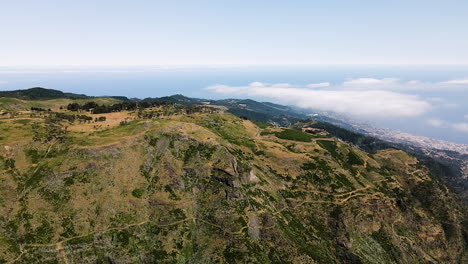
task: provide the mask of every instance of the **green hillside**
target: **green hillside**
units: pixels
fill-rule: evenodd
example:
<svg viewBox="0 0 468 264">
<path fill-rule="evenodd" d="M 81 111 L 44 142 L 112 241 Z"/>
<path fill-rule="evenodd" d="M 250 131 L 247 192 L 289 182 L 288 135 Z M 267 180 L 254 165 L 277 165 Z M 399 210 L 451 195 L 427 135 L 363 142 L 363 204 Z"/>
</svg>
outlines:
<svg viewBox="0 0 468 264">
<path fill-rule="evenodd" d="M 128 98 L 121 96 L 93 97 L 80 94 L 67 93 L 57 90 L 37 87 L 28 89 L 8 91 L 0 91 L 0 115 L 2 112 L 27 111 L 32 109 L 30 108 L 38 108 L 48 110 L 48 109 L 57 110 L 61 107 L 66 108 L 67 104 L 74 103 L 83 104 L 87 102 L 95 102 L 99 104 L 109 105 L 118 103 L 124 101 L 129 101 Z"/>
<path fill-rule="evenodd" d="M 42 88 L 40 87 L 33 88 L 20 90 L 4 91 L 0 91 L 0 97 L 5 97 L 21 99 L 26 100 L 38 100 L 59 99 L 82 99 L 89 98 L 88 96 L 80 94 L 66 93 L 58 90 Z"/>
<path fill-rule="evenodd" d="M 415 158 L 400 150 L 382 148 L 367 152 L 326 134 L 302 132 L 300 123 L 290 128 L 270 126 L 241 119 L 215 106 L 192 107 L 166 104 L 133 111 L 100 114 L 64 112 L 30 113 L 0 120 L 0 263 L 319 263 L 467 263 L 467 210 L 454 194 L 431 176 L 429 169 Z M 77 114 L 91 116 L 91 121 Z M 94 118 L 105 117 L 101 122 Z"/>
<path fill-rule="evenodd" d="M 0 111 L 10 112 L 13 111 L 27 111 L 32 109 L 30 108 L 39 108 L 47 110 L 50 109 L 57 110 L 61 107 L 67 108 L 65 107 L 71 103 L 80 103 L 82 104 L 91 101 L 95 102 L 99 104 L 114 104 L 120 102 L 120 100 L 112 98 L 103 98 L 81 99 L 64 99 L 36 100 L 25 100 L 14 98 L 0 97 Z"/>
</svg>

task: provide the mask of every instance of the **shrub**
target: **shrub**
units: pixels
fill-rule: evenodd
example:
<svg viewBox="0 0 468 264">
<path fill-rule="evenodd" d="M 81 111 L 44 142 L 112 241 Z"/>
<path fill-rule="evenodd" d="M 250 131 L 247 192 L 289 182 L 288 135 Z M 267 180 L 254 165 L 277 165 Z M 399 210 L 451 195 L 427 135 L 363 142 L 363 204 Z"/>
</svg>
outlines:
<svg viewBox="0 0 468 264">
<path fill-rule="evenodd" d="M 251 121 L 260 128 L 263 129 L 265 129 L 271 126 L 270 124 L 258 121 Z"/>
<path fill-rule="evenodd" d="M 275 133 L 275 136 L 281 139 L 291 140 L 296 141 L 306 142 L 310 142 L 313 137 L 313 136 L 310 135 L 301 131 L 292 129 L 284 129 L 283 131 Z"/>
<path fill-rule="evenodd" d="M 95 122 L 102 122 L 106 121 L 106 117 L 105 116 L 101 116 L 96 118 L 95 117 Z"/>
<path fill-rule="evenodd" d="M 135 189 L 132 191 L 132 195 L 137 198 L 141 198 L 143 194 L 144 191 L 141 189 L 137 188 L 138 189 Z"/>
<path fill-rule="evenodd" d="M 360 156 L 359 156 L 354 152 L 351 149 L 348 154 L 348 164 L 351 165 L 364 165 L 364 161 L 362 160 Z"/>
</svg>

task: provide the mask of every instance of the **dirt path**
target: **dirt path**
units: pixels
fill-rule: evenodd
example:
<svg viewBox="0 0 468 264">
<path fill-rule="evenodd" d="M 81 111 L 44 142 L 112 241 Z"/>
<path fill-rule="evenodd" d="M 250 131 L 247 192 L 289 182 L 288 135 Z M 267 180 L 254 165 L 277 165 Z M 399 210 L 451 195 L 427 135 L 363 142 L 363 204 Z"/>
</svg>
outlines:
<svg viewBox="0 0 468 264">
<path fill-rule="evenodd" d="M 55 249 L 58 253 L 59 256 L 58 257 L 62 259 L 65 264 L 69 264 L 68 259 L 66 255 L 65 249 L 63 247 L 62 242 L 61 244 L 60 242 L 56 244 L 56 248 Z"/>
<path fill-rule="evenodd" d="M 261 127 L 260 129 L 257 125 L 256 128 L 257 130 L 254 136 L 254 138 L 258 138 L 259 137 L 261 132 Z"/>
<path fill-rule="evenodd" d="M 24 251 L 21 247 L 20 249 L 20 253 L 21 252 L 16 258 L 10 261 L 9 261 L 5 263 L 10 264 L 14 263 L 20 259 L 22 259 L 20 258 L 24 255 L 25 251 L 25 249 Z"/>
<path fill-rule="evenodd" d="M 127 229 L 131 227 L 142 225 L 150 221 L 146 220 L 141 222 L 132 224 L 122 227 L 116 227 L 108 228 L 104 230 L 90 232 L 85 234 L 72 237 L 59 241 L 55 243 L 43 244 L 25 244 L 21 246 L 36 247 L 54 247 L 58 254 L 60 258 L 64 260 L 64 263 L 69 263 L 67 258 L 66 255 L 66 250 L 63 246 L 63 244 L 71 240 L 88 236 L 95 234 L 105 233 L 109 232 L 113 230 L 123 230 Z M 27 250 L 21 250 L 21 254 L 16 258 L 8 262 L 9 264 L 14 263 L 20 259 L 24 254 Z M 176 224 L 182 221 L 178 221 L 170 224 Z"/>
<path fill-rule="evenodd" d="M 372 187 L 370 185 L 366 185 L 366 187 L 360 188 L 346 193 L 340 194 L 334 194 L 316 191 L 318 193 L 335 196 L 333 198 L 340 198 L 336 200 L 303 200 L 299 201 L 298 199 L 292 198 L 287 198 L 288 200 L 293 201 L 298 201 L 299 203 L 292 208 L 294 209 L 307 203 L 312 204 L 316 203 L 317 204 L 332 204 L 341 205 L 345 203 L 349 200 L 356 197 L 381 198 L 388 198 L 382 193 L 378 192 L 370 194 L 368 193 L 359 193 Z M 277 214 L 284 210 L 288 209 L 290 207 L 285 207 L 273 214 Z M 307 191 L 313 193 L 315 191 Z"/>
<path fill-rule="evenodd" d="M 5 263 L 12 264 L 21 259 L 22 257 L 27 251 L 23 249 L 23 246 L 32 247 L 53 247 L 57 252 L 57 257 L 63 260 L 63 263 L 69 264 L 66 252 L 66 247 L 63 246 L 63 244 L 71 240 L 88 236 L 95 234 L 102 234 L 107 233 L 114 230 L 124 230 L 133 227 L 142 225 L 150 222 L 149 220 L 145 220 L 140 222 L 121 227 L 115 227 L 107 228 L 103 230 L 95 231 L 80 235 L 72 237 L 59 241 L 55 243 L 43 244 L 27 244 L 21 245 L 21 253 L 14 259 Z M 233 232 L 227 231 L 221 226 L 199 218 L 192 217 L 165 224 L 155 224 L 161 227 L 166 227 L 180 224 L 181 223 L 194 220 L 199 221 L 212 226 L 220 229 L 225 233 L 235 235 L 239 235 L 243 234 L 244 229 L 248 228 L 248 226 L 244 226 L 238 231 Z"/>
<path fill-rule="evenodd" d="M 333 193 L 325 192 L 314 190 L 295 190 L 291 192 L 296 192 L 313 193 L 317 194 L 330 195 L 336 197 L 341 197 L 354 194 L 354 193 L 366 190 L 372 187 L 371 185 L 366 185 L 365 187 L 359 188 L 349 192 L 343 193 L 339 193 L 337 194 Z"/>
</svg>

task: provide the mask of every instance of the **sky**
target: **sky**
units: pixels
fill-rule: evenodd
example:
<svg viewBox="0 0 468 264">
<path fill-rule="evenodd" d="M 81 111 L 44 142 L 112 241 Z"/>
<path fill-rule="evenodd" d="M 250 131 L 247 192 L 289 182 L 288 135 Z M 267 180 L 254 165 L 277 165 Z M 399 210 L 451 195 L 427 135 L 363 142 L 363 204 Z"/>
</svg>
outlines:
<svg viewBox="0 0 468 264">
<path fill-rule="evenodd" d="M 468 15 L 468 1 L 462 0 L 405 0 L 379 1 L 371 0 L 283 1 L 261 0 L 213 1 L 199 0 L 181 1 L 135 0 L 131 1 L 109 0 L 92 1 L 88 0 L 73 1 L 69 0 L 14 1 L 0 0 L 0 66 L 47 65 L 148 65 L 269 64 L 468 64 Z"/>
<path fill-rule="evenodd" d="M 468 144 L 468 14 L 468 1 L 413 0 L 371 1 L 361 0 L 293 1 L 243 1 L 167 1 L 71 0 L 13 1 L 0 0 L 0 90 L 21 89 L 38 86 L 91 95 L 121 95 L 144 98 L 181 93 L 188 96 L 207 98 L 249 98 L 344 114 L 357 119 L 406 132 Z"/>
</svg>

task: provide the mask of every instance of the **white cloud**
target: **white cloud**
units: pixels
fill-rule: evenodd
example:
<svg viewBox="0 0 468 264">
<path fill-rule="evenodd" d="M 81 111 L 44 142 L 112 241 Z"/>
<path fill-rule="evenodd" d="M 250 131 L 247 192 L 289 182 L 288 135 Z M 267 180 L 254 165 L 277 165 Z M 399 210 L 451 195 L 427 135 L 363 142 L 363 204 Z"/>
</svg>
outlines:
<svg viewBox="0 0 468 264">
<path fill-rule="evenodd" d="M 291 87 L 291 84 L 285 83 L 280 83 L 272 85 L 272 87 L 284 87 L 282 88 L 287 87 Z"/>
<path fill-rule="evenodd" d="M 468 78 L 464 79 L 462 79 L 452 80 L 444 82 L 444 83 L 449 84 L 467 84 L 468 86 Z"/>
<path fill-rule="evenodd" d="M 447 122 L 436 118 L 432 118 L 427 120 L 427 123 L 432 126 L 438 128 L 444 127 L 445 128 L 451 128 L 459 132 L 461 132 L 468 133 L 468 124 L 467 122 L 463 122 L 453 123 Z M 468 119 L 468 115 L 466 115 L 465 118 Z"/>
<path fill-rule="evenodd" d="M 468 123 L 456 123 L 452 125 L 454 129 L 456 129 L 458 131 L 468 133 Z"/>
<path fill-rule="evenodd" d="M 359 116 L 401 117 L 406 116 L 418 116 L 427 112 L 431 109 L 452 108 L 461 107 L 455 103 L 441 98 L 435 97 L 424 99 L 408 93 L 415 93 L 419 91 L 442 91 L 446 92 L 452 90 L 468 89 L 468 79 L 457 79 L 440 82 L 425 82 L 418 80 L 407 81 L 396 78 L 356 78 L 347 80 L 339 84 L 333 85 L 329 82 L 314 83 L 306 85 L 294 85 L 286 83 L 270 84 L 254 82 L 247 86 L 235 86 L 217 85 L 207 88 L 219 93 L 269 97 L 281 102 L 314 109 L 344 113 Z M 432 120 L 427 123 L 434 126 L 441 126 L 440 122 Z M 451 125 L 446 122 L 445 126 Z"/>
<path fill-rule="evenodd" d="M 432 103 L 435 108 L 455 108 L 459 107 L 459 105 L 455 103 L 449 101 L 443 98 L 437 97 L 428 97 L 430 98 L 426 98 L 426 100 Z"/>
<path fill-rule="evenodd" d="M 412 85 L 420 84 L 424 83 L 418 80 L 412 80 L 405 83 Z"/>
<path fill-rule="evenodd" d="M 380 87 L 389 85 L 394 84 L 398 84 L 400 79 L 390 78 L 377 79 L 373 78 L 359 78 L 357 79 L 352 79 L 348 80 L 343 83 L 343 86 L 352 86 L 363 87 L 376 86 Z"/>
<path fill-rule="evenodd" d="M 307 87 L 312 88 L 320 88 L 329 87 L 331 84 L 328 82 L 322 82 L 320 83 L 316 83 L 308 84 Z"/>
<path fill-rule="evenodd" d="M 259 82 L 253 82 L 249 84 L 251 87 L 262 87 L 265 85 L 263 83 Z"/>
<path fill-rule="evenodd" d="M 439 82 L 424 82 L 419 80 L 415 80 L 405 81 L 395 78 L 357 78 L 355 79 L 350 79 L 343 82 L 342 84 L 335 87 L 337 89 L 343 89 L 368 90 L 372 89 L 379 90 L 404 91 L 438 90 L 463 89 L 468 89 L 468 79 L 451 80 L 447 81 Z"/>
<path fill-rule="evenodd" d="M 427 123 L 432 126 L 437 128 L 446 127 L 444 128 L 450 127 L 455 130 L 459 132 L 463 132 L 468 133 L 468 123 L 466 122 L 453 123 L 447 122 L 444 121 L 436 118 L 432 118 L 427 120 Z M 464 117 L 468 119 L 468 115 Z"/>
<path fill-rule="evenodd" d="M 390 118 L 419 116 L 427 112 L 432 107 L 429 103 L 416 96 L 384 90 L 342 90 L 338 89 L 312 90 L 306 87 L 294 86 L 281 87 L 256 82 L 246 86 L 238 86 L 216 85 L 206 88 L 217 93 L 249 96 L 268 97 L 282 103 L 295 105 L 303 108 L 316 109 L 326 111 L 332 111 L 356 116 L 367 117 Z"/>
<path fill-rule="evenodd" d="M 464 118 L 467 119 L 468 119 L 468 114 L 464 115 Z"/>
<path fill-rule="evenodd" d="M 428 118 L 427 123 L 430 125 L 434 127 L 441 127 L 445 124 L 444 121 L 440 120 L 441 119 L 431 118 L 433 119 L 429 119 Z"/>
</svg>

